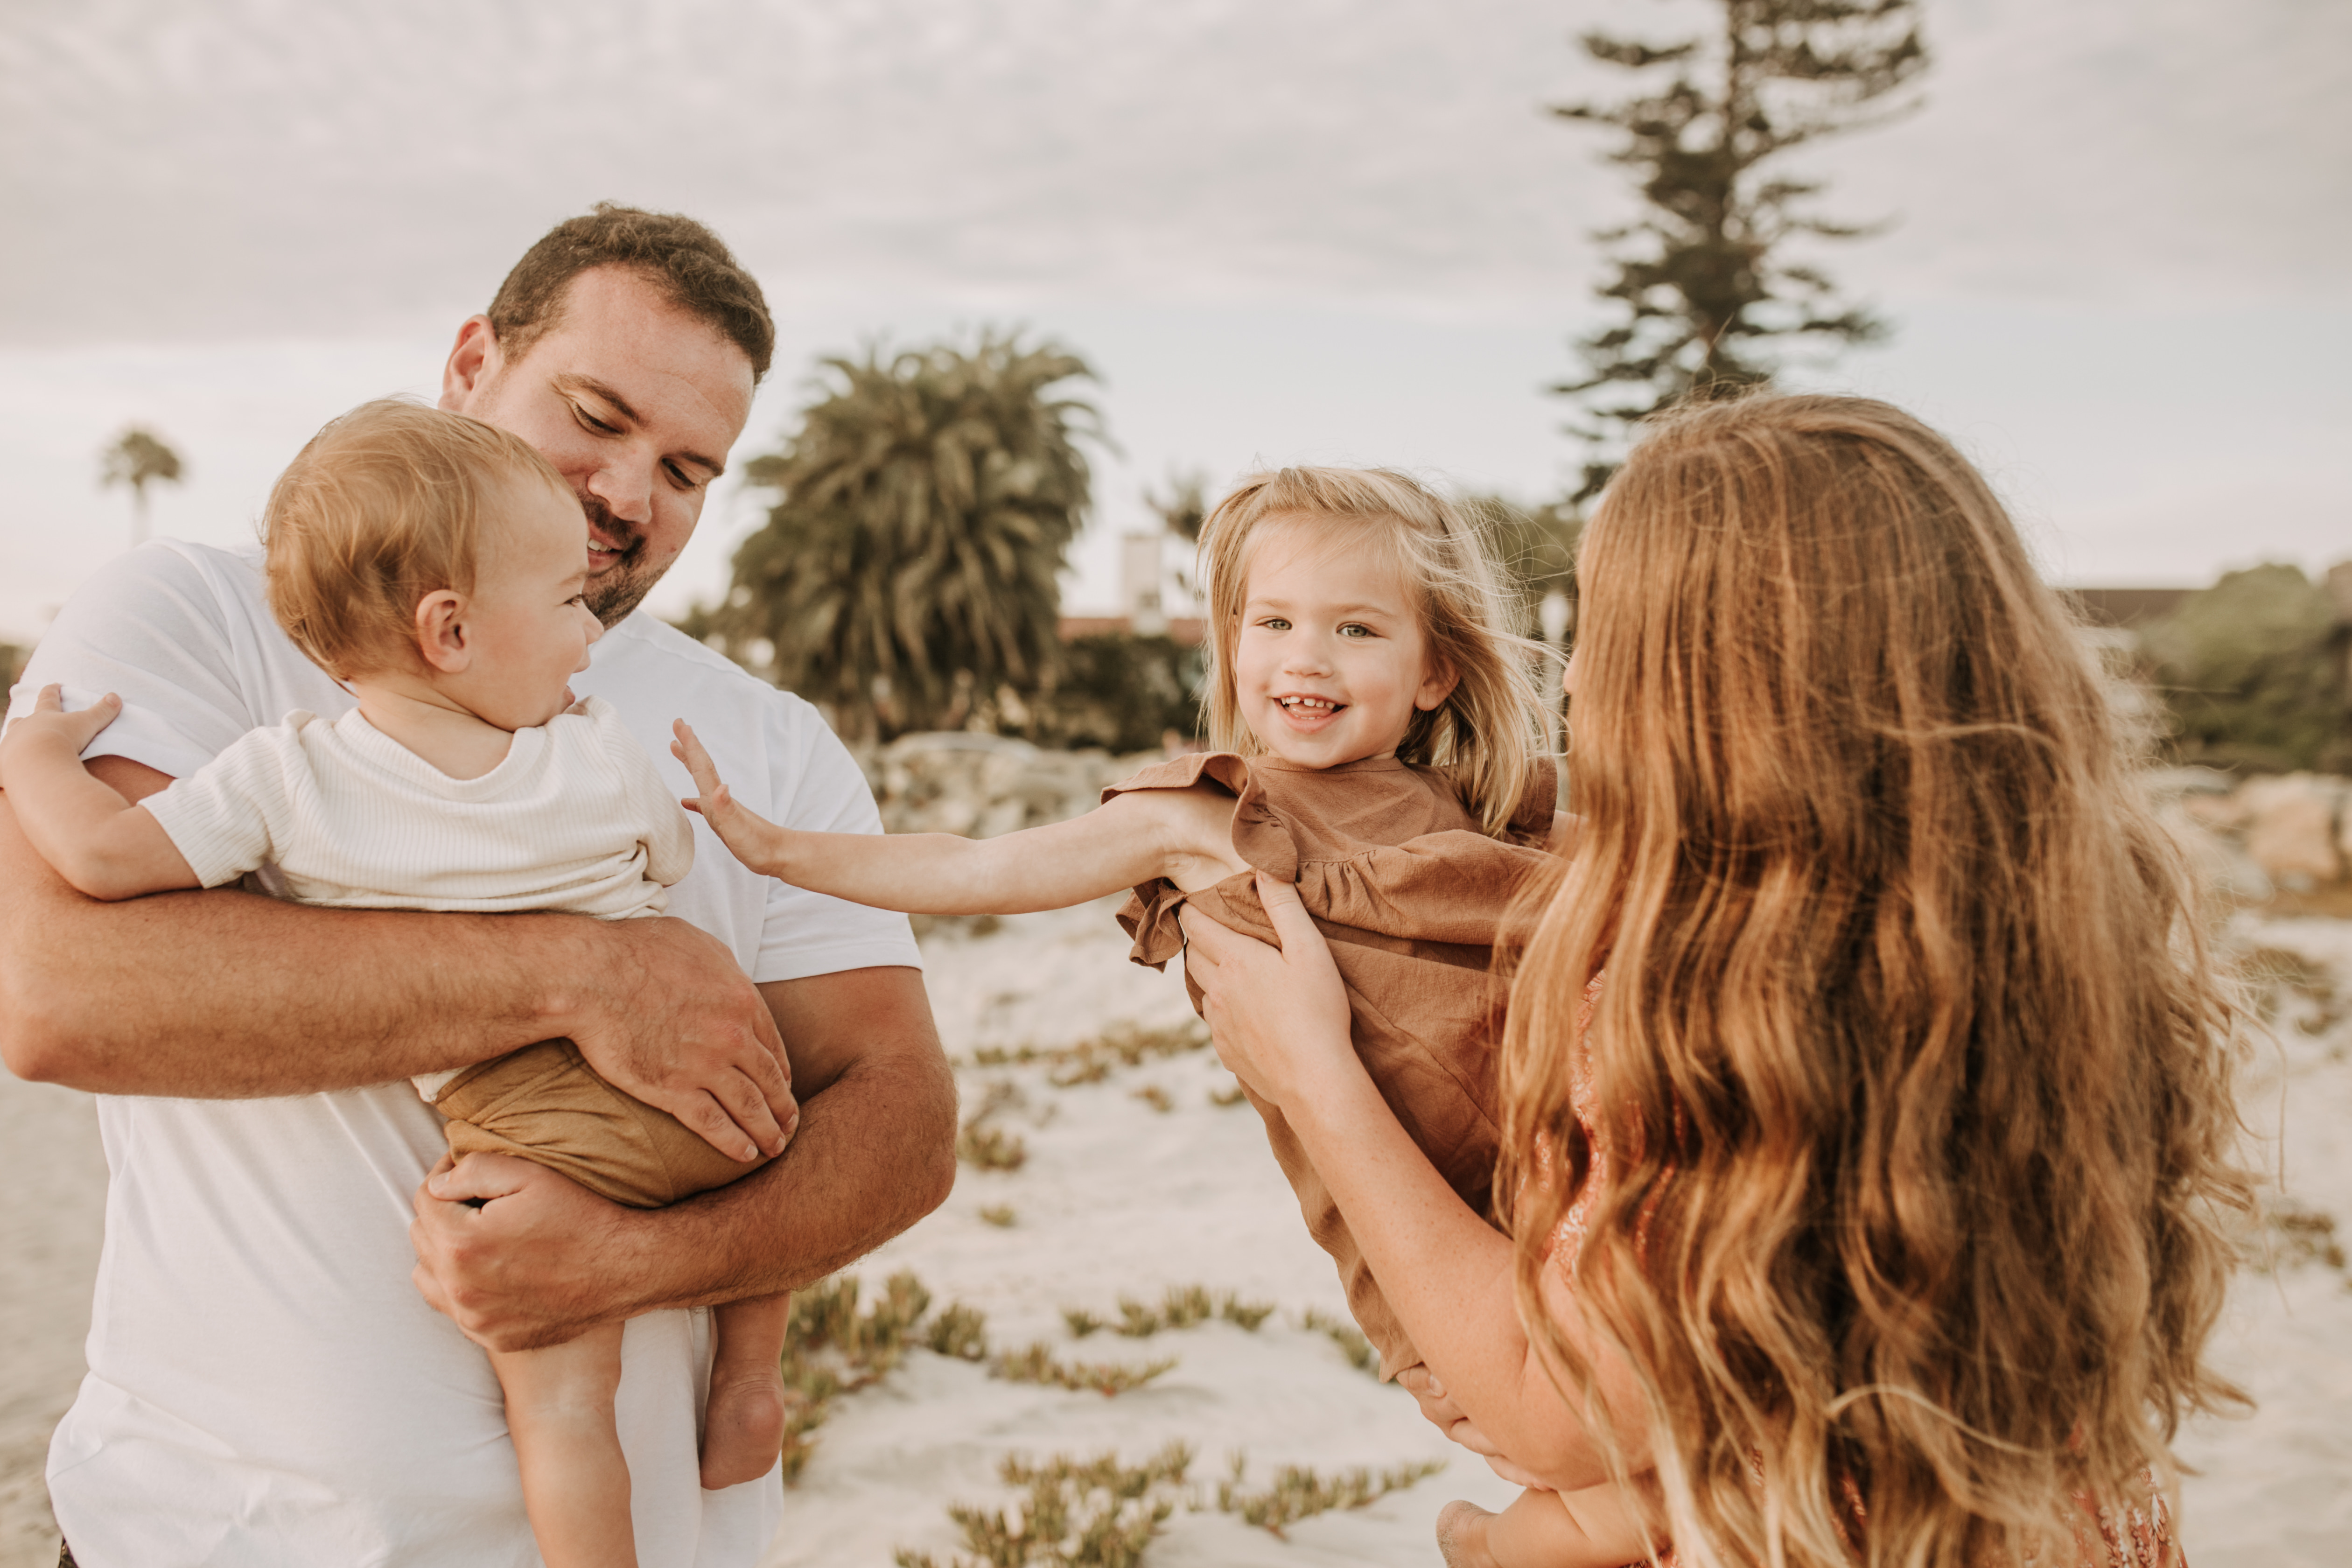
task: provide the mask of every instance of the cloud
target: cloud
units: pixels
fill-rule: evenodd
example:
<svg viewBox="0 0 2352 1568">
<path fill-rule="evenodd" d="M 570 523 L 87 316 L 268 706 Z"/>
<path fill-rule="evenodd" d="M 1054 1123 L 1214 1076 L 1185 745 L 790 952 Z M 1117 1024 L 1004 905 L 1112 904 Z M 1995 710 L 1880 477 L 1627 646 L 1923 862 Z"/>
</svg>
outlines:
<svg viewBox="0 0 2352 1568">
<path fill-rule="evenodd" d="M 552 219 L 609 195 L 709 216 L 782 296 L 907 295 L 992 308 L 1057 300 L 1382 301 L 1411 311 L 1505 314 L 1581 294 L 1591 262 L 1585 231 L 1622 209 L 1597 136 L 1549 120 L 1543 105 L 1606 82 L 1578 65 L 1569 34 L 1586 25 L 1670 29 L 1691 5 L 1493 0 L 1444 7 L 1325 0 L 1002 0 L 992 3 L 577 0 L 534 7 L 418 0 L 395 6 L 313 7 L 276 0 L 89 0 L 12 6 L 0 25 L 0 181 L 13 235 L 0 259 L 0 342 L 41 342 L 385 329 L 478 306 L 511 258 Z M 1842 269 L 1878 294 L 2336 292 L 2352 221 L 2352 57 L 2344 7 L 2296 0 L 1945 0 L 1927 14 L 1939 60 L 1922 114 L 1819 155 L 1843 211 L 1903 216 L 1887 238 L 1843 250 Z"/>
</svg>

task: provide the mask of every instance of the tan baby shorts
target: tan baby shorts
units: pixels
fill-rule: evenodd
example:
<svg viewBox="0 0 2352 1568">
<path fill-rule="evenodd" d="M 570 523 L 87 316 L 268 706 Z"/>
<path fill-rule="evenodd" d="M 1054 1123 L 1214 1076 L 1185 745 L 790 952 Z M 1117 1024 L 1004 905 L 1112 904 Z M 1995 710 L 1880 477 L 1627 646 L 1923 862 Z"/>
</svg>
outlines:
<svg viewBox="0 0 2352 1568">
<path fill-rule="evenodd" d="M 434 1107 L 447 1119 L 445 1130 L 453 1158 L 478 1152 L 512 1155 L 551 1168 L 610 1201 L 634 1207 L 659 1207 L 732 1182 L 767 1163 L 732 1160 L 668 1113 L 636 1100 L 601 1079 L 568 1038 L 537 1043 L 471 1069 L 446 1087 Z"/>
</svg>

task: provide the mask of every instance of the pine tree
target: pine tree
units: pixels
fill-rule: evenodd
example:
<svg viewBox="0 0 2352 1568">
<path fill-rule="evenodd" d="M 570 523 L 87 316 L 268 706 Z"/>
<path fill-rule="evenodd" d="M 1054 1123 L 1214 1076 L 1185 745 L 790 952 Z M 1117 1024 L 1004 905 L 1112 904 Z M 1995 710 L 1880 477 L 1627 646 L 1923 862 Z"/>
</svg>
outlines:
<svg viewBox="0 0 2352 1568">
<path fill-rule="evenodd" d="M 737 551 L 729 601 L 695 624 L 801 695 L 831 707 L 845 735 L 860 738 L 961 724 L 1007 689 L 1024 697 L 1044 683 L 1058 654 L 1059 572 L 1089 504 L 1089 466 L 1075 441 L 1100 434 L 1092 405 L 1048 393 L 1058 382 L 1093 376 L 1086 363 L 1051 344 L 1025 348 L 1015 337 L 984 333 L 971 351 L 947 345 L 822 363 L 840 381 L 804 409 L 802 427 L 781 450 L 749 464 L 750 479 L 782 492 L 764 526 Z"/>
<path fill-rule="evenodd" d="M 1928 64 L 1915 0 L 1715 0 L 1722 17 L 1715 34 L 1659 46 L 1595 30 L 1580 40 L 1595 61 L 1668 80 L 1622 102 L 1556 105 L 1557 116 L 1623 132 L 1609 159 L 1633 173 L 1644 209 L 1639 218 L 1593 236 L 1609 248 L 1611 272 L 1594 290 L 1619 320 L 1577 342 L 1586 374 L 1554 390 L 1573 396 L 1597 392 L 1577 433 L 1596 450 L 1575 500 L 1595 496 L 1614 470 L 1616 452 L 1630 425 L 1685 397 L 1716 395 L 1771 379 L 1786 344 L 1833 346 L 1874 342 L 1886 331 L 1877 316 L 1839 297 L 1835 284 L 1817 268 L 1785 258 L 1791 237 L 1853 238 L 1870 230 L 1827 220 L 1811 209 L 1820 183 L 1770 174 L 1766 167 L 1794 148 L 1882 121 L 1916 103 L 1897 96 Z"/>
</svg>

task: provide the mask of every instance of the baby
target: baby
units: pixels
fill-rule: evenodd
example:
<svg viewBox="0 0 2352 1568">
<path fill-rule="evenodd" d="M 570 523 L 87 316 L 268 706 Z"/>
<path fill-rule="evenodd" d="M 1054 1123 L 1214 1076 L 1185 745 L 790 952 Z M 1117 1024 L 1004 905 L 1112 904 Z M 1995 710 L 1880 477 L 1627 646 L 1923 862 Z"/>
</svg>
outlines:
<svg viewBox="0 0 2352 1568">
<path fill-rule="evenodd" d="M 600 699 L 575 703 L 568 685 L 603 630 L 583 602 L 589 540 L 582 506 L 555 471 L 522 439 L 461 416 L 392 400 L 364 405 L 322 429 L 277 482 L 265 516 L 268 601 L 288 636 L 357 698 L 358 708 L 332 723 L 298 710 L 278 727 L 253 731 L 198 772 L 134 806 L 86 771 L 79 754 L 121 710 L 114 696 L 68 714 L 55 686 L 0 739 L 0 784 L 33 846 L 77 889 L 100 900 L 221 885 L 255 872 L 268 891 L 324 906 L 485 911 L 560 909 L 613 920 L 659 914 L 693 860 L 692 827 L 647 756 Z M 444 1118 L 452 1157 L 486 1150 L 539 1162 L 617 1204 L 657 1207 L 737 1179 L 767 1157 L 740 1131 L 726 1150 L 599 1078 L 570 1041 L 556 1039 L 415 1084 Z M 624 1325 L 615 1321 L 547 1350 L 489 1353 L 502 1388 L 532 1531 L 550 1568 L 635 1565 L 628 1473 L 612 1416 Z M 757 1479 L 775 1463 L 782 1415 L 778 1365 L 789 1299 L 781 1296 L 720 1307 L 703 1456 L 706 1487 Z"/>
<path fill-rule="evenodd" d="M 1181 949 L 1178 910 L 1189 901 L 1227 926 L 1274 940 L 1253 879 L 1260 870 L 1293 883 L 1331 942 L 1351 1003 L 1353 1041 L 1385 1100 L 1449 1184 L 1478 1212 L 1490 1215 L 1497 1143 L 1491 951 L 1516 891 L 1549 864 L 1556 823 L 1554 770 L 1540 755 L 1546 720 L 1531 667 L 1538 649 L 1510 634 L 1508 607 L 1477 529 L 1458 509 L 1404 475 L 1384 470 L 1297 468 L 1247 479 L 1206 520 L 1200 545 L 1212 626 L 1208 711 L 1215 752 L 1157 765 L 1107 791 L 1101 807 L 1076 820 L 977 842 L 942 834 L 876 837 L 783 830 L 735 803 L 689 728 L 680 723 L 674 750 L 696 777 L 698 809 L 746 866 L 806 889 L 886 909 L 938 914 L 1008 913 L 1066 907 L 1131 889 L 1121 920 L 1139 962 L 1161 966 Z M 1571 1495 L 1530 1491 L 1496 1539 L 1510 1563 L 1619 1563 L 1643 1555 L 1639 1533 L 1610 1488 Z M 1353 1314 L 1380 1352 L 1384 1377 L 1421 1363 L 1324 1185 L 1277 1110 L 1257 1103 L 1313 1236 L 1338 1263 Z"/>
</svg>

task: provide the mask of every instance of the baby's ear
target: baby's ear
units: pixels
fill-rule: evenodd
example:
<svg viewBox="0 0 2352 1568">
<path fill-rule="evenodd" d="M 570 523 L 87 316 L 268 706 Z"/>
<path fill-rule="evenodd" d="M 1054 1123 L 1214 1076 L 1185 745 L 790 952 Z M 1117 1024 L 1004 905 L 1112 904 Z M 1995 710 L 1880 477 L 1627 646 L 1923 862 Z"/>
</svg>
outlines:
<svg viewBox="0 0 2352 1568">
<path fill-rule="evenodd" d="M 430 669 L 448 676 L 462 673 L 471 662 L 464 619 L 465 599 L 455 591 L 445 589 L 427 594 L 417 604 L 414 617 L 420 656 Z"/>
<path fill-rule="evenodd" d="M 1414 707 L 1421 711 L 1433 710 L 1447 700 L 1459 684 L 1459 675 L 1451 661 L 1433 653 L 1426 658 L 1423 680 L 1414 697 Z"/>
</svg>

